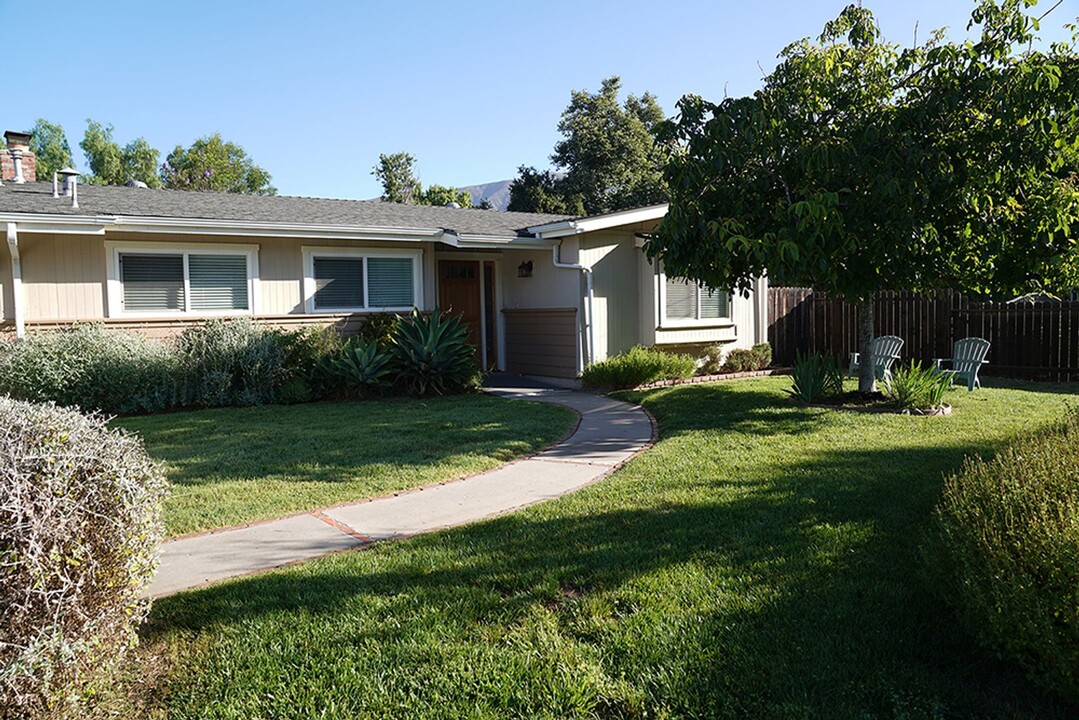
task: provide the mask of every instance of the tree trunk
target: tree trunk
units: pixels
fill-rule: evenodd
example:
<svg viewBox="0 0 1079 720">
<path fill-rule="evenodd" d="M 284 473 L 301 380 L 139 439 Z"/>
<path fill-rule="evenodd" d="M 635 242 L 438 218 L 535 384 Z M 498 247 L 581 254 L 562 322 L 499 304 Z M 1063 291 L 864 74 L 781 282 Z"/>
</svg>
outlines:
<svg viewBox="0 0 1079 720">
<path fill-rule="evenodd" d="M 871 294 L 868 298 L 861 301 L 858 306 L 858 327 L 859 365 L 859 393 L 869 393 L 875 391 L 876 387 L 875 369 L 870 354 L 870 347 L 874 337 L 875 294 Z"/>
</svg>

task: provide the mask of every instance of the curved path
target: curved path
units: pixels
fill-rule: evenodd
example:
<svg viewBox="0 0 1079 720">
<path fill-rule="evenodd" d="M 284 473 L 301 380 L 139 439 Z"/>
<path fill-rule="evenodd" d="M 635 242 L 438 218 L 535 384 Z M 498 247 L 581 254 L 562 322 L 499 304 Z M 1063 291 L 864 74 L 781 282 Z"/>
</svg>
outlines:
<svg viewBox="0 0 1079 720">
<path fill-rule="evenodd" d="M 399 538 L 473 522 L 565 494 L 604 477 L 651 443 L 654 429 L 646 412 L 638 406 L 591 394 L 546 387 L 514 377 L 495 377 L 495 385 L 486 391 L 497 396 L 555 403 L 578 411 L 582 419 L 571 436 L 544 451 L 478 475 L 381 498 L 352 503 L 163 543 L 160 568 L 146 594 L 159 597 L 228 578 L 249 574 L 388 539 Z"/>
</svg>

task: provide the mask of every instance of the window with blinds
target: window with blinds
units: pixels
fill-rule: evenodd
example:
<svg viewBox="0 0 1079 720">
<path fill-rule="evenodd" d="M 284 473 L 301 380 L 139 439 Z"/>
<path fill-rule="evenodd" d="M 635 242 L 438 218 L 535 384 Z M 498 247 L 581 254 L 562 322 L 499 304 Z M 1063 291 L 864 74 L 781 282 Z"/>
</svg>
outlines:
<svg viewBox="0 0 1079 720">
<path fill-rule="evenodd" d="M 190 311 L 243 310 L 249 309 L 247 268 L 247 257 L 242 255 L 233 255 L 209 254 L 205 255 L 191 254 L 188 258 L 188 266 L 190 293 Z"/>
<path fill-rule="evenodd" d="M 400 309 L 413 307 L 416 303 L 415 292 L 415 266 L 413 257 L 352 256 L 322 256 L 316 255 L 311 258 L 314 288 L 313 308 L 317 311 L 343 311 L 390 308 Z"/>
<path fill-rule="evenodd" d="M 121 254 L 120 263 L 124 308 L 129 311 L 185 311 L 184 269 L 183 255 L 147 254 Z"/>
<path fill-rule="evenodd" d="M 665 287 L 665 317 L 669 320 L 705 320 L 725 318 L 729 317 L 729 295 L 724 292 L 695 284 L 683 278 L 666 278 Z"/>
<path fill-rule="evenodd" d="M 313 264 L 315 286 L 314 303 L 316 309 L 356 309 L 365 307 L 364 257 L 314 257 Z"/>
<path fill-rule="evenodd" d="M 388 258 L 372 257 L 367 260 L 369 287 L 369 305 L 376 308 L 409 307 L 414 306 L 413 293 L 414 282 L 413 275 L 413 261 L 409 258 Z"/>
<path fill-rule="evenodd" d="M 119 258 L 123 308 L 130 312 L 210 312 L 250 310 L 248 260 L 247 255 L 209 254 L 179 252 L 175 254 L 167 253 L 120 253 Z"/>
</svg>

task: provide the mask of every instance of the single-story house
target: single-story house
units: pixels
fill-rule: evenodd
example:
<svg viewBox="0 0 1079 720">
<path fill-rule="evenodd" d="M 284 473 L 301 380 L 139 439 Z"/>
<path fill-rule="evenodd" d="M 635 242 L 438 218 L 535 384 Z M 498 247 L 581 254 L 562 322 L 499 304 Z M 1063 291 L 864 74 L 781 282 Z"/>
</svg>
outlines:
<svg viewBox="0 0 1079 720">
<path fill-rule="evenodd" d="M 37 183 L 26 135 L 8 132 L 0 194 L 0 226 L 6 230 L 6 243 L 0 243 L 0 332 L 17 333 L 90 321 L 162 337 L 210 317 L 244 315 L 281 327 L 334 323 L 344 332 L 354 331 L 369 313 L 441 309 L 464 314 L 482 362 L 489 368 L 559 378 L 574 378 L 585 366 L 640 344 L 675 348 L 720 343 L 742 348 L 767 339 L 767 282 L 762 278 L 749 298 L 714 291 L 665 276 L 661 267 L 648 261 L 640 247 L 667 212 L 664 204 L 585 218 L 347 200 L 230 194 L 79 185 L 76 177 Z"/>
</svg>

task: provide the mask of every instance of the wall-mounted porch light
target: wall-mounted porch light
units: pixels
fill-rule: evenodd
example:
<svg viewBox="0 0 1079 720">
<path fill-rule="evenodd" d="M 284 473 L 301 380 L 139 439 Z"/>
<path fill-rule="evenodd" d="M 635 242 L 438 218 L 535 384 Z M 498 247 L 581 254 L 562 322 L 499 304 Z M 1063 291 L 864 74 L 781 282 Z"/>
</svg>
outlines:
<svg viewBox="0 0 1079 720">
<path fill-rule="evenodd" d="M 517 267 L 518 277 L 521 278 L 528 278 L 532 277 L 533 271 L 533 261 L 524 261 Z"/>
</svg>

